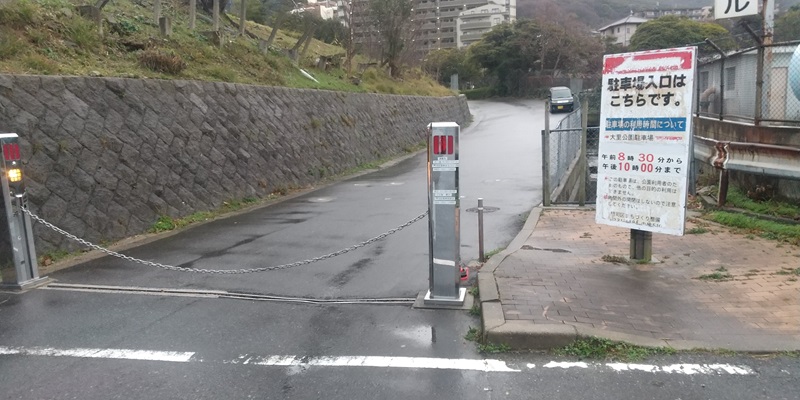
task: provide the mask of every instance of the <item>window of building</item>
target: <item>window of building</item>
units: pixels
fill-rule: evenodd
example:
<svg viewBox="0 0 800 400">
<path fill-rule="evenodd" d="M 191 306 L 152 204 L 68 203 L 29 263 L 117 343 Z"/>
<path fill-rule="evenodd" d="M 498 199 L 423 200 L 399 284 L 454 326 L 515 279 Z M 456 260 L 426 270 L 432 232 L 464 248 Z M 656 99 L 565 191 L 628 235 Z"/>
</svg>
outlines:
<svg viewBox="0 0 800 400">
<path fill-rule="evenodd" d="M 725 84 L 725 91 L 730 91 L 735 90 L 736 86 L 736 66 L 730 67 L 725 67 L 725 76 L 724 80 Z"/>
<path fill-rule="evenodd" d="M 627 27 L 626 29 L 626 33 L 630 34 L 631 32 L 630 31 L 630 27 Z"/>
<path fill-rule="evenodd" d="M 483 9 L 482 8 L 481 13 L 488 13 L 488 10 L 487 9 Z"/>
</svg>

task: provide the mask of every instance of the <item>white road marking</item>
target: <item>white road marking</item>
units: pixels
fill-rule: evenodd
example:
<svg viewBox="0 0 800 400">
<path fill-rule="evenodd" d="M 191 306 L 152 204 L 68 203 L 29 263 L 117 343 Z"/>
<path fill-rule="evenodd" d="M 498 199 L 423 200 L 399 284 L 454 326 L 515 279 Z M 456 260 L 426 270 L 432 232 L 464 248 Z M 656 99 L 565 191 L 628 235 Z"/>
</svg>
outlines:
<svg viewBox="0 0 800 400">
<path fill-rule="evenodd" d="M 250 364 L 268 366 L 309 366 L 332 367 L 367 367 L 390 368 L 433 369 L 464 370 L 470 370 L 488 372 L 520 372 L 520 370 L 509 368 L 504 361 L 495 360 L 463 359 L 428 358 L 424 357 L 396 357 L 374 356 L 349 356 L 304 358 L 295 356 L 279 356 L 259 357 L 242 356 L 242 364 Z"/>
<path fill-rule="evenodd" d="M 566 369 L 574 367 L 583 368 L 588 368 L 588 364 L 584 362 L 558 362 L 552 361 L 542 366 L 545 368 L 561 368 Z"/>
<path fill-rule="evenodd" d="M 542 367 L 547 368 L 561 368 L 565 369 L 572 368 L 609 368 L 617 372 L 623 372 L 630 371 L 639 372 L 660 373 L 692 375 L 696 374 L 715 375 L 723 374 L 738 375 L 753 375 L 757 373 L 750 367 L 741 365 L 719 364 L 674 364 L 662 366 L 645 364 L 619 363 L 609 363 L 601 364 L 599 363 L 589 364 L 581 362 L 558 362 L 552 361 Z M 532 364 L 528 364 L 529 370 L 536 367 Z"/>
<path fill-rule="evenodd" d="M 287 367 L 302 370 L 311 367 L 354 367 L 465 370 L 485 372 L 522 372 L 521 370 L 509 367 L 505 361 L 490 359 L 460 359 L 416 357 L 364 356 L 307 357 L 288 355 L 272 355 L 268 356 L 242 355 L 230 360 L 205 360 L 194 352 L 155 351 L 151 350 L 80 348 L 64 349 L 41 347 L 22 347 L 0 346 L 0 355 L 89 358 L 172 362 L 185 363 L 214 363 L 265 366 L 265 367 Z M 755 375 L 756 371 L 746 365 L 716 364 L 674 364 L 661 366 L 648 364 L 565 362 L 551 361 L 541 366 L 547 369 L 606 369 L 618 372 L 638 372 L 695 375 L 695 374 L 712 375 Z M 536 369 L 536 364 L 526 364 L 529 371 Z"/>
<path fill-rule="evenodd" d="M 25 348 L 0 346 L 0 355 L 20 355 L 39 356 L 62 357 L 91 358 L 136 360 L 174 362 L 189 362 L 191 358 L 195 353 L 191 352 L 179 352 L 159 351 L 120 349 L 95 349 L 87 348 L 61 349 L 37 347 Z"/>
</svg>

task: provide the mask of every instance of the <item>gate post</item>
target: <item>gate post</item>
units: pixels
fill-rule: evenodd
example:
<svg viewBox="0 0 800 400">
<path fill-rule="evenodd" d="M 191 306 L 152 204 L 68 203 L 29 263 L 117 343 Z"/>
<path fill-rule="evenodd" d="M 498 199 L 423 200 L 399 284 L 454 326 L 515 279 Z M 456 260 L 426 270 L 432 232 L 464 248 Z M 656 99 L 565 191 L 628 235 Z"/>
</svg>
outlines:
<svg viewBox="0 0 800 400">
<path fill-rule="evenodd" d="M 460 126 L 452 122 L 435 122 L 428 126 L 428 164 L 429 242 L 429 264 L 430 268 L 429 289 L 423 300 L 426 305 L 460 305 L 464 303 L 467 288 L 460 288 L 460 234 L 459 161 L 459 142 Z"/>
<path fill-rule="evenodd" d="M 2 174 L 0 178 L 4 200 L 4 216 L 7 223 L 8 237 L 0 238 L 0 243 L 8 245 L 8 249 L 0 249 L 4 259 L 0 259 L 0 288 L 19 290 L 28 289 L 45 282 L 45 278 L 39 278 L 31 221 L 30 217 L 21 209 L 27 205 L 27 197 L 24 189 L 19 138 L 16 133 L 1 133 L 0 138 L 0 145 L 2 149 Z"/>
</svg>

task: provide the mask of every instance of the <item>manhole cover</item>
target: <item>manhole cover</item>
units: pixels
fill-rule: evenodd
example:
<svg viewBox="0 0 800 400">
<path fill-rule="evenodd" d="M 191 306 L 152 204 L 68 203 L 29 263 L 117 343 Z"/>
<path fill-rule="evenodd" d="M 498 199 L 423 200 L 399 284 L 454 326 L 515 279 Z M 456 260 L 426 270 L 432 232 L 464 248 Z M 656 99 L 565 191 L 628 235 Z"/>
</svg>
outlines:
<svg viewBox="0 0 800 400">
<path fill-rule="evenodd" d="M 499 208 L 498 207 L 484 206 L 483 208 L 483 212 L 486 213 L 494 212 L 499 210 Z M 479 208 L 475 207 L 473 208 L 469 208 L 464 211 L 469 212 L 477 213 Z"/>
</svg>

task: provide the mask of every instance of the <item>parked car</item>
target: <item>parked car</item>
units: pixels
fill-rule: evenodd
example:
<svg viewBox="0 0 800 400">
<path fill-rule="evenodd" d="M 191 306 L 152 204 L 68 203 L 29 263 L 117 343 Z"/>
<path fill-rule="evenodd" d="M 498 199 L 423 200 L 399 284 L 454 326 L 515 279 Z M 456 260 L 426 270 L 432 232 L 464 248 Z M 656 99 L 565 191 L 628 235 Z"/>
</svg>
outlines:
<svg viewBox="0 0 800 400">
<path fill-rule="evenodd" d="M 574 108 L 574 100 L 572 92 L 568 87 L 559 86 L 550 88 L 549 101 L 550 99 L 550 112 L 552 113 L 560 111 L 571 112 Z"/>
</svg>

